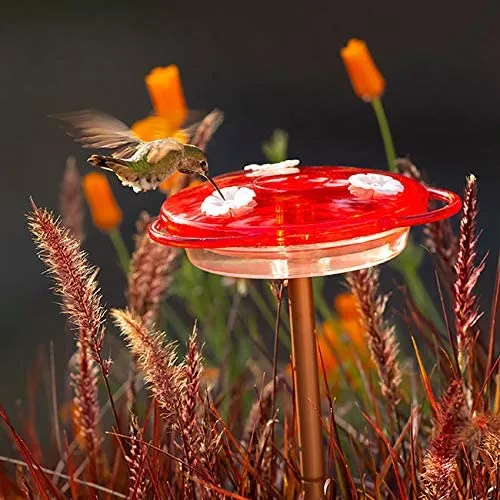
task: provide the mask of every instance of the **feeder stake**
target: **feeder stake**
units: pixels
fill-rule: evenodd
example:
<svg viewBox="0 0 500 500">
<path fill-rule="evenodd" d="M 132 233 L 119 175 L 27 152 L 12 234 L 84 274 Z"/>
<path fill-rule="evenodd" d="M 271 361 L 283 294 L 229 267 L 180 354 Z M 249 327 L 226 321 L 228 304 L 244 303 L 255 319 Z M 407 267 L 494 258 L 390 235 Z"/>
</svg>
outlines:
<svg viewBox="0 0 500 500">
<path fill-rule="evenodd" d="M 318 370 L 317 349 L 315 331 L 314 304 L 313 299 L 312 280 L 309 276 L 304 278 L 292 278 L 288 282 L 289 312 L 290 316 L 292 347 L 292 359 L 294 378 L 296 413 L 297 417 L 300 465 L 302 481 L 306 500 L 319 499 L 323 498 L 323 487 L 325 472 L 321 422 L 320 418 L 321 410 Z"/>
</svg>

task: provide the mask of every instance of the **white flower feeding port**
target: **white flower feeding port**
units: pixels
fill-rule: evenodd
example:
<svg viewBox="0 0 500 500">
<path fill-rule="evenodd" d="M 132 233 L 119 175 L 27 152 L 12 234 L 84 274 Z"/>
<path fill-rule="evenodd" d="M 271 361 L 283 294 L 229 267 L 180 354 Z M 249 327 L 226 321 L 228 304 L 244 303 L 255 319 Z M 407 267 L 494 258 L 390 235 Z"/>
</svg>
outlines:
<svg viewBox="0 0 500 500">
<path fill-rule="evenodd" d="M 348 179 L 349 185 L 349 192 L 355 196 L 364 199 L 377 198 L 385 196 L 392 196 L 404 192 L 404 186 L 400 181 L 388 175 L 377 174 L 373 173 L 352 174 Z"/>
<path fill-rule="evenodd" d="M 210 217 L 233 216 L 240 216 L 252 209 L 256 205 L 254 200 L 256 193 L 252 189 L 245 187 L 230 186 L 222 188 L 221 192 L 224 198 L 221 197 L 221 194 L 215 191 L 204 199 L 200 208 L 201 212 Z"/>
<path fill-rule="evenodd" d="M 251 177 L 273 175 L 288 175 L 300 172 L 300 169 L 295 167 L 299 166 L 300 160 L 296 159 L 292 159 L 276 163 L 258 164 L 253 164 L 245 166 L 243 170 L 247 171 L 247 176 Z"/>
</svg>

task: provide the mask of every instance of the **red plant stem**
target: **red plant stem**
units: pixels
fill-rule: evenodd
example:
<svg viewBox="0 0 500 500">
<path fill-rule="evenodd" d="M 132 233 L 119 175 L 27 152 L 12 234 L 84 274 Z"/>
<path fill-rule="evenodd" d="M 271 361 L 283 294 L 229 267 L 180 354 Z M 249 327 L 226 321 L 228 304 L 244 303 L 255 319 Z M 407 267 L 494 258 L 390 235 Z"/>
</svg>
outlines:
<svg viewBox="0 0 500 500">
<path fill-rule="evenodd" d="M 117 432 L 121 434 L 120 426 L 120 422 L 117 410 L 115 405 L 113 395 L 109 383 L 107 371 L 104 361 L 101 354 L 100 350 L 93 346 L 94 355 L 96 355 L 98 364 L 99 364 L 104 381 L 106 390 L 110 403 L 114 417 L 117 428 Z"/>
<path fill-rule="evenodd" d="M 273 421 L 271 428 L 271 437 L 270 435 L 271 446 L 274 451 L 275 425 L 274 419 L 276 404 L 276 385 L 277 373 L 278 357 L 279 335 L 283 293 L 285 285 L 284 280 L 281 280 L 279 284 L 277 299 L 277 309 L 275 322 L 274 341 L 273 354 L 272 389 L 271 418 Z M 274 452 L 271 461 L 271 478 L 274 477 L 274 467 L 275 463 Z"/>
<path fill-rule="evenodd" d="M 497 261 L 497 268 L 495 284 L 495 288 L 494 295 L 492 301 L 491 313 L 490 317 L 489 340 L 487 361 L 485 370 L 485 374 L 489 374 L 493 361 L 495 342 L 496 334 L 495 336 L 496 324 L 496 318 L 498 313 L 500 309 L 500 254 Z"/>
</svg>

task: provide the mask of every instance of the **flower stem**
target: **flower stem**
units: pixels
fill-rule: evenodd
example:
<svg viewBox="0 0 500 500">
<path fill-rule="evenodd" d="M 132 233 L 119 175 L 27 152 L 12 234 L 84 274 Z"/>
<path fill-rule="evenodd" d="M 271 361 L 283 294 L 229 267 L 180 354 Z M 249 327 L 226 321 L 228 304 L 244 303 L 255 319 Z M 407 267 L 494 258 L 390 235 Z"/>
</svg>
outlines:
<svg viewBox="0 0 500 500">
<path fill-rule="evenodd" d="M 278 361 L 279 337 L 283 294 L 285 286 L 285 280 L 280 280 L 277 299 L 277 303 L 275 327 L 274 338 L 273 356 L 272 379 L 273 387 L 271 413 L 272 424 L 271 431 L 271 448 L 274 448 L 275 438 L 275 422 L 276 400 L 277 375 Z M 271 477 L 274 477 L 275 465 L 275 456 L 273 451 L 271 458 Z"/>
<path fill-rule="evenodd" d="M 391 133 L 386 114 L 385 113 L 382 102 L 380 98 L 374 98 L 371 102 L 376 116 L 384 146 L 389 170 L 393 173 L 397 171 L 395 162 L 396 156 L 394 145 Z"/>
<path fill-rule="evenodd" d="M 272 331 L 274 331 L 275 325 L 275 316 L 270 307 L 266 301 L 261 295 L 259 291 L 254 283 L 254 280 L 249 280 L 249 285 L 248 289 L 249 295 L 259 311 L 265 319 Z M 280 340 L 283 344 L 283 345 L 288 351 L 291 347 L 288 335 L 280 335 Z M 280 332 L 283 332 L 283 329 L 280 329 Z"/>
<path fill-rule="evenodd" d="M 331 310 L 326 301 L 322 290 L 320 290 L 318 294 L 317 292 L 314 296 L 317 310 L 322 317 L 323 321 L 333 324 L 338 323 L 338 319 L 333 311 Z"/>
<path fill-rule="evenodd" d="M 184 332 L 189 331 L 189 328 L 185 321 L 181 318 L 174 308 L 166 300 L 162 307 L 162 312 L 165 319 L 168 324 L 172 327 L 171 329 L 167 328 L 167 331 L 173 331 L 178 338 L 183 338 Z"/>
<path fill-rule="evenodd" d="M 400 270 L 408 286 L 409 291 L 415 302 L 422 312 L 427 315 L 437 328 L 442 331 L 445 329 L 441 316 L 430 297 L 422 280 L 416 268 L 412 268 L 406 265 Z"/>
<path fill-rule="evenodd" d="M 399 269 L 407 284 L 410 292 L 418 307 L 428 315 L 438 328 L 443 329 L 443 324 L 440 315 L 431 300 L 425 286 L 418 273 L 418 269 L 419 265 L 415 266 L 410 265 L 408 261 L 404 259 Z M 371 102 L 376 116 L 384 146 L 389 170 L 392 172 L 397 172 L 396 163 L 396 155 L 391 132 L 382 102 L 380 98 L 374 98 Z M 405 253 L 410 254 L 414 245 L 410 240 Z"/>
<path fill-rule="evenodd" d="M 130 261 L 129 253 L 119 229 L 115 228 L 108 233 L 117 255 L 121 266 L 126 275 L 128 273 Z"/>
<path fill-rule="evenodd" d="M 249 282 L 249 288 L 248 286 L 249 295 L 270 327 L 274 330 L 274 316 L 265 300 L 264 300 L 253 282 Z"/>
</svg>

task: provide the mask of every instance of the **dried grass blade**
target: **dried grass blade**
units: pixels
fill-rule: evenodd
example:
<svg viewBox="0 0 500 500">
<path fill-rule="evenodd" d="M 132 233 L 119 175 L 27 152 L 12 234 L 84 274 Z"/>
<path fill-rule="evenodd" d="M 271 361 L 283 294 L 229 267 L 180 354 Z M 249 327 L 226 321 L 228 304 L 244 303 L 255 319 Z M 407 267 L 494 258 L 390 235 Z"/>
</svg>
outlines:
<svg viewBox="0 0 500 500">
<path fill-rule="evenodd" d="M 488 374 L 492 365 L 495 347 L 495 339 L 500 336 L 500 335 L 496 335 L 496 331 L 497 325 L 496 320 L 500 310 L 500 253 L 497 262 L 497 266 L 495 280 L 495 286 L 490 315 L 489 335 L 488 350 L 487 361 L 485 370 L 485 374 Z"/>
<path fill-rule="evenodd" d="M 48 492 L 56 498 L 62 498 L 60 494 L 56 489 L 53 484 L 48 478 L 39 464 L 34 458 L 23 440 L 13 426 L 9 418 L 2 405 L 0 405 L 0 417 L 4 422 L 8 428 L 13 438 L 17 448 L 25 460 L 26 465 L 29 469 L 32 476 L 37 486 L 39 493 L 48 500 L 51 498 Z"/>
<path fill-rule="evenodd" d="M 404 490 L 402 480 L 400 473 L 398 469 L 398 464 L 397 462 L 401 460 L 396 453 L 393 447 L 387 439 L 384 433 L 366 413 L 362 412 L 363 415 L 368 422 L 382 441 L 386 447 L 389 453 L 393 468 L 400 496 L 398 498 L 401 500 L 405 500 L 407 497 L 406 493 Z M 378 475 L 376 479 L 377 483 L 375 483 L 380 485 Z"/>
<path fill-rule="evenodd" d="M 342 449 L 335 419 L 334 408 L 327 377 L 323 356 L 319 344 L 317 336 L 316 337 L 316 347 L 319 357 L 325 390 L 329 406 L 329 416 L 330 414 L 329 426 L 325 429 L 329 436 L 329 455 L 331 460 L 334 461 L 336 470 L 342 493 L 345 498 L 357 498 L 357 494 L 353 479 Z M 339 461 L 334 459 L 334 449 L 341 462 L 342 466 L 339 465 Z M 324 428 L 325 426 L 318 409 L 316 409 L 318 412 L 318 417 L 321 421 Z"/>
<path fill-rule="evenodd" d="M 472 413 L 474 413 L 478 407 L 483 392 L 487 386 L 496 370 L 497 366 L 499 366 L 500 359 L 499 355 L 490 370 L 487 374 L 477 395 L 477 397 L 472 407 Z"/>
<path fill-rule="evenodd" d="M 419 370 L 427 397 L 433 411 L 433 415 L 437 415 L 437 404 L 432 388 L 431 384 L 421 358 L 419 350 L 415 340 L 413 336 L 411 337 L 417 359 L 418 364 L 419 366 Z"/>
<path fill-rule="evenodd" d="M 64 441 L 66 457 L 67 468 L 69 477 L 69 481 L 70 489 L 72 500 L 78 500 L 78 491 L 77 484 L 75 480 L 75 471 L 74 466 L 66 434 L 64 437 Z"/>
</svg>

